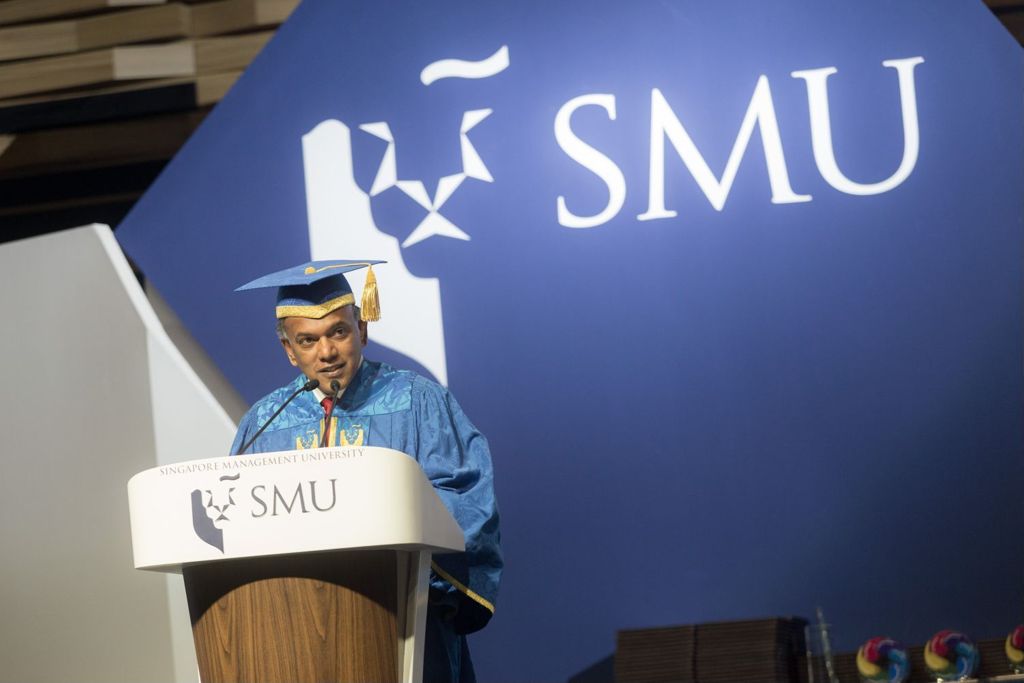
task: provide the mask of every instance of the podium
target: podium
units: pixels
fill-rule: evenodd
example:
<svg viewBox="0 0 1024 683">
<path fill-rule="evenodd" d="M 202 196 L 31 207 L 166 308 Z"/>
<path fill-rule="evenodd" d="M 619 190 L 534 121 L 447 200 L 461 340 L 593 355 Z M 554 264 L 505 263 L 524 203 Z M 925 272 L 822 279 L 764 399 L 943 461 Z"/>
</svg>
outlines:
<svg viewBox="0 0 1024 683">
<path fill-rule="evenodd" d="M 412 457 L 387 448 L 355 447 L 314 449 L 198 460 L 151 468 L 136 475 L 127 483 L 135 568 L 183 574 L 202 683 L 251 683 L 371 681 L 418 683 L 422 677 L 423 650 L 431 554 L 464 550 L 464 535 Z"/>
</svg>

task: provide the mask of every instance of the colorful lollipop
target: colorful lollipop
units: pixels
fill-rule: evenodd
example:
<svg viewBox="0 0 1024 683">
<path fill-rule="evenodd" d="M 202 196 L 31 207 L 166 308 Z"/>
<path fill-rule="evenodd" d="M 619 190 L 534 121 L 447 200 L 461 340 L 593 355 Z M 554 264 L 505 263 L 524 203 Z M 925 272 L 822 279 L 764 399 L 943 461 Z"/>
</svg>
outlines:
<svg viewBox="0 0 1024 683">
<path fill-rule="evenodd" d="M 910 668 L 907 653 L 903 646 L 893 639 L 885 637 L 874 637 L 865 642 L 858 650 L 856 660 L 858 670 L 863 680 L 872 682 L 885 683 L 903 683 L 908 679 Z"/>
<path fill-rule="evenodd" d="M 979 658 L 977 649 L 969 637 L 962 633 L 949 630 L 942 630 L 933 636 L 925 645 L 924 656 L 926 666 L 940 681 L 953 680 L 971 677 L 977 669 Z"/>
<path fill-rule="evenodd" d="M 1005 643 L 1005 651 L 1010 664 L 1011 670 L 1015 673 L 1024 673 L 1024 625 L 1018 625 L 1007 637 Z"/>
</svg>

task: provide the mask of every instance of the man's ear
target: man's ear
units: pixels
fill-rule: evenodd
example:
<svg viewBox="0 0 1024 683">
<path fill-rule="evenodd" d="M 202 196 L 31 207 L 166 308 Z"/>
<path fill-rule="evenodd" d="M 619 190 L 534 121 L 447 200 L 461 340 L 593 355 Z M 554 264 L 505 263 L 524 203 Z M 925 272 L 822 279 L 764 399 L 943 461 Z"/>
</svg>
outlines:
<svg viewBox="0 0 1024 683">
<path fill-rule="evenodd" d="M 281 343 L 289 360 L 292 365 L 297 367 L 298 363 L 291 348 L 290 343 L 287 339 L 280 339 Z"/>
<path fill-rule="evenodd" d="M 368 339 L 368 325 L 366 321 L 361 320 L 357 322 L 361 340 L 361 346 L 364 347 L 367 345 Z"/>
</svg>

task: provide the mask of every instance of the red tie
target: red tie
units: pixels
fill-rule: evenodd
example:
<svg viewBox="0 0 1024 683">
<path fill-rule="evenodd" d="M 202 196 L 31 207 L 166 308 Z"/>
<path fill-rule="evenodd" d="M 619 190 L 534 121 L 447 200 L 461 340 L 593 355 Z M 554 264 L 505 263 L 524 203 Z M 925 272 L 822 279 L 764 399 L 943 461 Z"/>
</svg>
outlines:
<svg viewBox="0 0 1024 683">
<path fill-rule="evenodd" d="M 321 404 L 325 413 L 325 422 L 323 436 L 320 446 L 326 448 L 331 427 L 330 420 L 330 416 L 333 408 L 334 398 L 329 396 L 322 399 Z"/>
<path fill-rule="evenodd" d="M 321 400 L 321 404 L 325 412 L 325 417 L 331 413 L 333 406 L 333 397 L 328 396 Z"/>
</svg>

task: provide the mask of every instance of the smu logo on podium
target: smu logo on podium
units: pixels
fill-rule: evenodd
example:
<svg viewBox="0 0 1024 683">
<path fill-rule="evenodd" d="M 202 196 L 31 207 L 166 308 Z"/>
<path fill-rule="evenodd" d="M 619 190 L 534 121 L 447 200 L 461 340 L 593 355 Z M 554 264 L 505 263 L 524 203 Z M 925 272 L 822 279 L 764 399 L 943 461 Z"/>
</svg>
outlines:
<svg viewBox="0 0 1024 683">
<path fill-rule="evenodd" d="M 294 488 L 275 485 L 256 484 L 249 487 L 245 494 L 250 506 L 243 518 L 254 519 L 284 515 L 331 511 L 337 505 L 337 479 L 333 478 L 323 483 L 315 480 L 297 482 Z M 191 500 L 193 528 L 198 538 L 224 553 L 224 532 L 231 521 L 228 511 L 238 512 L 235 494 L 241 474 L 219 476 L 218 484 L 207 490 L 196 489 L 191 492 Z"/>
</svg>

